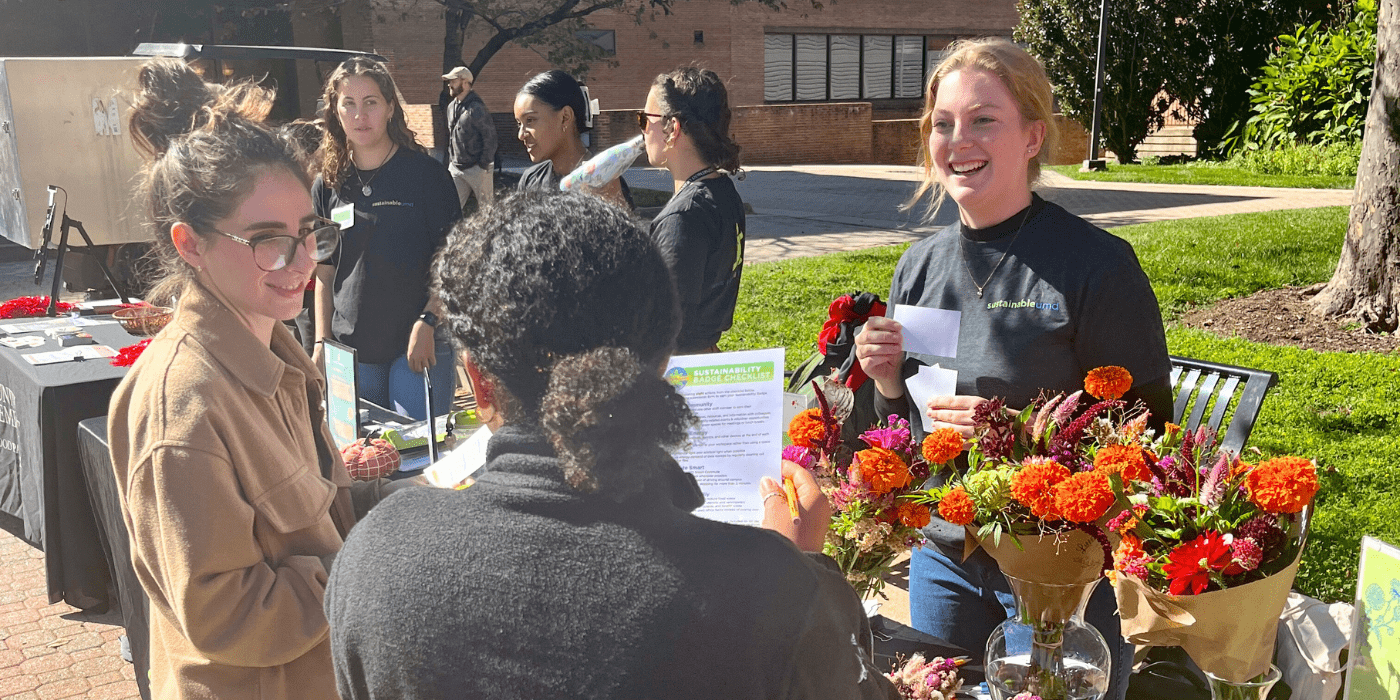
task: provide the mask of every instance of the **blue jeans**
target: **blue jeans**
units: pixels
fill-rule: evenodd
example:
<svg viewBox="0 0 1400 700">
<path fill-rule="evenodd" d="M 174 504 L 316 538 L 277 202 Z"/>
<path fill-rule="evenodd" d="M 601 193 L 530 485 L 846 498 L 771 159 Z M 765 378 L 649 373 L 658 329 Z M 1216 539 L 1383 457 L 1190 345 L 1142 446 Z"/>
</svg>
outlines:
<svg viewBox="0 0 1400 700">
<path fill-rule="evenodd" d="M 410 371 L 405 353 L 390 363 L 358 363 L 358 391 L 361 398 L 417 420 L 426 419 L 423 374 Z M 433 415 L 443 415 L 450 411 L 455 390 L 455 355 L 449 340 L 436 340 L 434 347 L 436 362 L 429 370 L 433 388 Z"/>
<path fill-rule="evenodd" d="M 1007 582 L 993 558 L 980 548 L 965 562 L 961 561 L 961 546 L 955 553 L 930 541 L 912 552 L 909 580 L 910 611 L 912 627 L 964 648 L 975 658 L 981 658 L 993 628 L 1015 613 L 1014 599 Z M 1123 700 L 1126 694 L 1134 647 L 1123 640 L 1112 586 L 1102 581 L 1092 594 L 1086 612 L 1086 622 L 1098 629 L 1108 643 L 1113 667 L 1105 700 Z"/>
</svg>

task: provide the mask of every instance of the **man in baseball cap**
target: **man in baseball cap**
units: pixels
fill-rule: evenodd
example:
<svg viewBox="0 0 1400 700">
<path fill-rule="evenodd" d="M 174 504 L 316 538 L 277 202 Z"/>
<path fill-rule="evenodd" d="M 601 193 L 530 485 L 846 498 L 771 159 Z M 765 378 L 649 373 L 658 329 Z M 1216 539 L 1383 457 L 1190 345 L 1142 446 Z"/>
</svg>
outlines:
<svg viewBox="0 0 1400 700">
<path fill-rule="evenodd" d="M 457 66 L 442 76 L 453 99 L 447 106 L 448 141 L 446 152 L 446 161 L 458 191 L 460 203 L 464 206 L 469 196 L 475 194 L 479 208 L 488 205 L 493 196 L 493 164 L 497 143 L 497 137 L 490 113 L 481 99 L 472 89 L 474 76 L 466 66 Z"/>
</svg>

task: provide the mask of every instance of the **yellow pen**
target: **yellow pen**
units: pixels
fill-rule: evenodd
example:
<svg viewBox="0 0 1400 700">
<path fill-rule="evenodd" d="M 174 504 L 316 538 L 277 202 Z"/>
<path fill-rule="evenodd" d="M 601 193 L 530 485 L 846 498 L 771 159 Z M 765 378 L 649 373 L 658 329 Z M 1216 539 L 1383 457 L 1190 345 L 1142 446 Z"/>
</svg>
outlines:
<svg viewBox="0 0 1400 700">
<path fill-rule="evenodd" d="M 795 484 L 791 477 L 785 477 L 783 483 L 784 489 L 788 504 L 791 517 L 795 521 L 800 520 L 800 514 L 798 508 L 798 499 Z"/>
</svg>

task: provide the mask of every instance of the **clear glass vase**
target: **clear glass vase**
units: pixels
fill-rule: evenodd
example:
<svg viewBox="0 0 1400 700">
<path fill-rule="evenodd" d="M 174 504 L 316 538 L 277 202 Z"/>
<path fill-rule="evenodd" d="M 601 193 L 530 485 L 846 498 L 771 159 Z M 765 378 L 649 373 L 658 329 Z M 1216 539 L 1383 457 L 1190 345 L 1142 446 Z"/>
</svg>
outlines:
<svg viewBox="0 0 1400 700">
<path fill-rule="evenodd" d="M 1273 686 L 1281 679 L 1281 672 L 1276 666 L 1270 665 L 1269 669 L 1262 675 L 1250 681 L 1241 683 L 1232 682 L 1206 672 L 1213 700 L 1265 700 Z"/>
<path fill-rule="evenodd" d="M 1111 669 L 1110 651 L 1104 637 L 1094 628 L 1084 622 L 1084 610 L 1099 579 L 1086 583 L 1060 585 L 1036 583 L 1006 576 L 1016 600 L 1016 615 L 996 627 L 988 639 L 985 660 L 986 676 L 993 700 L 1009 700 L 1019 693 L 1029 692 L 1045 700 L 1098 700 L 1106 693 Z"/>
</svg>

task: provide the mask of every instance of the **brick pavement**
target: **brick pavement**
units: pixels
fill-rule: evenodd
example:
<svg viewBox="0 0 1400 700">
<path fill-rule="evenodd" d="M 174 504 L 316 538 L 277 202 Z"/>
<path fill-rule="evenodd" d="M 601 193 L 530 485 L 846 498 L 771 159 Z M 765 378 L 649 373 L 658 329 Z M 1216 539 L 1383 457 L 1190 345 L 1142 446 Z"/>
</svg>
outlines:
<svg viewBox="0 0 1400 700">
<path fill-rule="evenodd" d="M 96 700 L 130 700 L 138 697 L 132 666 L 120 659 L 120 613 L 114 610 L 102 615 L 88 615 L 65 604 L 47 605 L 42 553 L 19 538 L 11 527 L 0 527 L 0 700 L 51 700 L 79 696 Z M 900 243 L 924 237 L 935 229 L 897 208 L 913 191 L 920 176 L 916 168 L 893 166 L 823 166 L 757 167 L 737 187 L 756 212 L 749 217 L 748 260 L 775 260 Z M 1149 221 L 1295 208 L 1350 204 L 1351 191 L 1078 182 L 1052 173 L 1038 192 L 1104 228 Z M 0 264 L 0 299 L 34 292 L 31 262 Z M 881 606 L 882 615 L 904 622 L 908 619 L 906 584 L 900 579 L 886 589 L 890 599 Z M 665 190 L 670 186 L 666 172 L 636 168 L 626 175 L 633 185 Z M 951 222 L 954 212 L 946 208 L 935 219 L 935 226 Z"/>
</svg>

